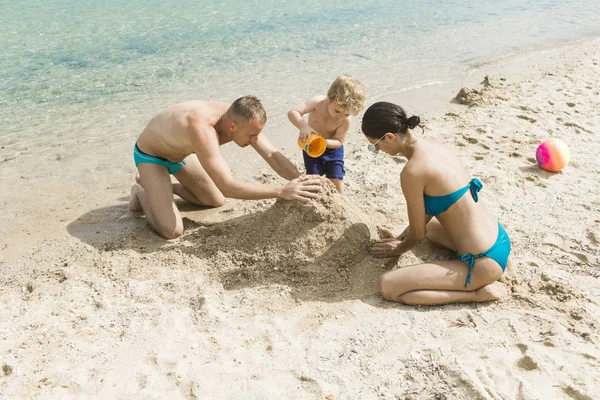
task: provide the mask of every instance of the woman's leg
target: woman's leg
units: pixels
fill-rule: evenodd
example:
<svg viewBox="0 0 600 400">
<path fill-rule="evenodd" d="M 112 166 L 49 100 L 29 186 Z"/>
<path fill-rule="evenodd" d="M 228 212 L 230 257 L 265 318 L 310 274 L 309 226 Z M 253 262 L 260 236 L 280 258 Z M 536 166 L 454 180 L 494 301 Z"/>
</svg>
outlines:
<svg viewBox="0 0 600 400">
<path fill-rule="evenodd" d="M 383 297 L 389 300 L 401 302 L 407 304 L 440 304 L 456 302 L 477 302 L 494 300 L 503 296 L 503 287 L 498 284 L 491 285 L 502 275 L 502 269 L 493 259 L 483 258 L 477 260 L 471 276 L 471 282 L 467 288 L 464 287 L 468 270 L 467 264 L 459 260 L 433 262 L 407 266 L 387 273 L 381 276 L 380 289 Z"/>
<path fill-rule="evenodd" d="M 480 302 L 484 302 L 497 300 L 506 296 L 507 294 L 506 288 L 500 282 L 494 282 L 479 289 L 465 292 L 461 291 L 449 291 L 427 290 L 414 291 L 407 293 L 401 297 L 400 302 L 409 305 L 433 305 L 453 303 Z"/>
</svg>

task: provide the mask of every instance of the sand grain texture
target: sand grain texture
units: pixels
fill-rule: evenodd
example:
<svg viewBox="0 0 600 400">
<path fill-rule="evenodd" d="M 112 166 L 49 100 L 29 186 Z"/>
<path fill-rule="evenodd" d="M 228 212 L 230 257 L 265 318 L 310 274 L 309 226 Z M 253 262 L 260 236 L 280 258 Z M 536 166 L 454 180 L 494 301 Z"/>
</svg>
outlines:
<svg viewBox="0 0 600 400">
<path fill-rule="evenodd" d="M 398 177 L 405 160 L 370 154 L 356 122 L 347 144 L 346 197 L 338 195 L 330 185 L 319 200 L 308 204 L 284 201 L 228 202 L 218 210 L 199 210 L 183 205 L 185 234 L 169 243 L 151 233 L 142 215 L 127 212 L 126 194 L 133 178 L 116 177 L 105 192 L 84 194 L 76 199 L 66 189 L 61 200 L 73 206 L 57 217 L 44 209 L 44 199 L 36 209 L 23 202 L 19 213 L 2 232 L 8 237 L 0 267 L 0 399 L 96 399 L 272 399 L 560 399 L 593 399 L 600 393 L 600 246 L 600 168 L 598 164 L 600 120 L 600 45 L 596 42 L 568 50 L 548 63 L 517 76 L 489 77 L 486 83 L 462 91 L 471 103 L 426 118 L 426 135 L 454 147 L 470 171 L 485 184 L 480 198 L 492 209 L 512 237 L 513 253 L 507 274 L 501 279 L 511 296 L 491 304 L 409 307 L 384 301 L 377 293 L 378 276 L 386 270 L 424 260 L 453 258 L 453 254 L 424 242 L 397 260 L 372 259 L 364 250 L 381 225 L 406 225 L 407 217 Z M 561 137 L 571 148 L 572 162 L 559 174 L 540 170 L 534 161 L 536 146 L 548 137 Z M 257 173 L 258 181 L 280 181 L 270 173 Z M 11 245 L 22 242 L 28 251 L 13 251 Z M 110 176 L 99 175 L 101 181 L 111 182 Z"/>
</svg>

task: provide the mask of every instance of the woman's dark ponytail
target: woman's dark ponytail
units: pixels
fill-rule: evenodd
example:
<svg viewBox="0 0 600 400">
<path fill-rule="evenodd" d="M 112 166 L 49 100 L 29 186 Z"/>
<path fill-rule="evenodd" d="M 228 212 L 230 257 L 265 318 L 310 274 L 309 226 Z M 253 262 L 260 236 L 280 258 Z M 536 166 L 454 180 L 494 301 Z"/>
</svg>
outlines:
<svg viewBox="0 0 600 400">
<path fill-rule="evenodd" d="M 420 118 L 417 116 L 411 116 L 407 121 L 407 125 L 410 129 L 414 129 L 416 127 L 420 125 Z"/>
<path fill-rule="evenodd" d="M 387 102 L 377 102 L 370 106 L 365 112 L 362 122 L 362 131 L 367 136 L 375 139 L 379 139 L 388 132 L 393 133 L 406 133 L 408 128 L 413 129 L 420 125 L 420 117 L 414 116 L 408 118 L 403 108 L 395 104 Z"/>
</svg>

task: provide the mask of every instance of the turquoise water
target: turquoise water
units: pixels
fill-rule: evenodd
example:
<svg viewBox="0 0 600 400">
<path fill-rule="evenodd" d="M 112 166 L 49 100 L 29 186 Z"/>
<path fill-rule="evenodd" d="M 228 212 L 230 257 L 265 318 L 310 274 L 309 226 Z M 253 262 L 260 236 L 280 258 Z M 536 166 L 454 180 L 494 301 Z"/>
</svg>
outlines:
<svg viewBox="0 0 600 400">
<path fill-rule="evenodd" d="M 365 82 L 371 96 L 454 78 L 472 66 L 509 54 L 533 49 L 552 43 L 600 34 L 600 6 L 597 0 L 501 0 L 490 2 L 471 0 L 371 1 L 367 0 L 280 2 L 270 0 L 252 1 L 194 1 L 162 2 L 151 0 L 125 2 L 114 0 L 83 1 L 79 0 L 4 1 L 0 1 L 0 118 L 2 122 L 0 141 L 20 137 L 57 135 L 56 123 L 61 123 L 60 135 L 68 135 L 68 126 L 85 136 L 89 113 L 107 115 L 116 112 L 125 117 L 142 109 L 157 110 L 173 102 L 191 98 L 232 100 L 241 95 L 252 93 L 261 96 L 271 115 L 278 115 L 300 100 L 325 91 L 337 74 L 350 73 Z"/>
</svg>

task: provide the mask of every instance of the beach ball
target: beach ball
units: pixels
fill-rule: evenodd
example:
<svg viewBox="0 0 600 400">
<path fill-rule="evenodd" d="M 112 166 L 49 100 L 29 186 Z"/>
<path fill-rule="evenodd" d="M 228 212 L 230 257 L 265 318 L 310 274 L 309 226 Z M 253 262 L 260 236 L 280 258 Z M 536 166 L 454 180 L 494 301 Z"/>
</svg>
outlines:
<svg viewBox="0 0 600 400">
<path fill-rule="evenodd" d="M 564 168 L 568 163 L 570 159 L 570 150 L 566 143 L 559 139 L 553 138 L 545 141 L 538 146 L 536 153 L 536 159 L 539 166 L 546 171 L 554 172 L 558 172 Z"/>
</svg>

